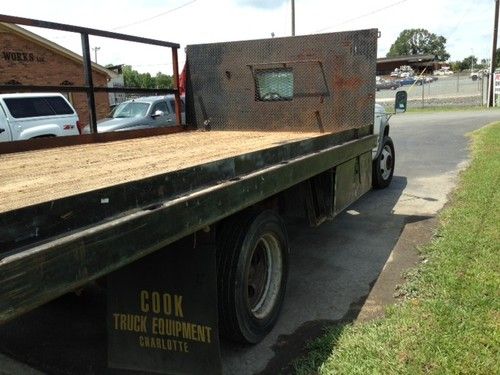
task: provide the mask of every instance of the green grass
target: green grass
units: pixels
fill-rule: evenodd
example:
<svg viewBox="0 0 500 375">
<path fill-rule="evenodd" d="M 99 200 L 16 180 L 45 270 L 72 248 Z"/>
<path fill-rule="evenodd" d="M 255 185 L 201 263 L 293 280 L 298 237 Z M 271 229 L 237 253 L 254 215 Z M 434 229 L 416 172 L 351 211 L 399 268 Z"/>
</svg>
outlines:
<svg viewBox="0 0 500 375">
<path fill-rule="evenodd" d="M 388 308 L 384 318 L 365 323 L 351 324 L 332 328 L 322 337 L 311 344 L 309 354 L 294 363 L 297 374 L 419 374 L 423 373 L 442 374 L 500 374 L 500 133 L 500 123 L 496 123 L 473 133 L 473 159 L 469 168 L 462 173 L 459 185 L 453 196 L 450 205 L 440 214 L 440 224 L 437 234 L 432 242 L 421 250 L 424 261 L 419 267 L 407 273 L 408 281 L 403 287 L 405 296 L 399 303 Z"/>
</svg>

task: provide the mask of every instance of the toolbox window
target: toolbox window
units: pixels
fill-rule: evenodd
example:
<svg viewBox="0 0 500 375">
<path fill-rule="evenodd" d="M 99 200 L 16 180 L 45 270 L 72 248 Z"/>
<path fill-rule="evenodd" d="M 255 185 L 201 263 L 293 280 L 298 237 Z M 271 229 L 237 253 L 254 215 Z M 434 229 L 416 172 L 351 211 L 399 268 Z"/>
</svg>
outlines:
<svg viewBox="0 0 500 375">
<path fill-rule="evenodd" d="M 42 116 L 51 116 L 55 114 L 54 110 L 52 108 L 46 100 L 46 98 L 40 97 L 34 97 L 32 98 L 5 98 L 4 101 L 8 108 L 11 114 L 15 118 L 39 117 Z"/>
<path fill-rule="evenodd" d="M 49 97 L 45 98 L 46 100 L 52 108 L 57 115 L 65 115 L 74 114 L 74 111 L 62 97 L 56 97 L 58 96 L 54 97 Z"/>
<path fill-rule="evenodd" d="M 294 80 L 292 68 L 283 68 L 281 69 L 275 69 L 257 70 L 255 73 L 256 97 L 256 101 L 288 101 L 293 99 L 294 85 Z"/>
</svg>

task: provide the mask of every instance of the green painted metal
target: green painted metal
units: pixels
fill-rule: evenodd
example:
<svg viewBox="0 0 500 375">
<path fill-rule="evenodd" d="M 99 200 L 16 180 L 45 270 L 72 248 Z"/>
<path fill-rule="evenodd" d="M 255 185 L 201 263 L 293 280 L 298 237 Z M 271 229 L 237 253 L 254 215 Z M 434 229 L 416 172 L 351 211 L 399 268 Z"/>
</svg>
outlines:
<svg viewBox="0 0 500 375">
<path fill-rule="evenodd" d="M 228 181 L 208 186 L 159 203 L 155 206 L 133 212 L 110 221 L 94 225 L 59 238 L 12 254 L 0 259 L 0 324 L 70 291 L 135 261 L 211 224 L 329 169 L 370 151 L 376 144 L 377 136 L 370 135 L 361 138 L 285 160 L 239 176 Z"/>
</svg>

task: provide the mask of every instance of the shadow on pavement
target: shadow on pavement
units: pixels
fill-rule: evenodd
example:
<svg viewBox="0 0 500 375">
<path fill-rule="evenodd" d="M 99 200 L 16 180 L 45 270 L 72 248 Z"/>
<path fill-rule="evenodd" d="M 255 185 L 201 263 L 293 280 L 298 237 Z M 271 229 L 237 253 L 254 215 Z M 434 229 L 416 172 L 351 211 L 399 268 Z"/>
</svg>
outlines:
<svg viewBox="0 0 500 375">
<path fill-rule="evenodd" d="M 330 223 L 326 223 L 319 227 L 299 230 L 290 229 L 292 246 L 291 269 L 287 296 L 283 311 L 275 331 L 280 332 L 273 338 L 258 345 L 267 345 L 271 356 L 262 367 L 245 373 L 274 374 L 286 374 L 293 373 L 293 361 L 307 353 L 309 343 L 323 334 L 327 328 L 333 328 L 333 347 L 345 326 L 356 320 L 366 300 L 382 271 L 406 224 L 418 222 L 430 218 L 426 216 L 411 216 L 394 214 L 394 209 L 407 184 L 406 177 L 395 176 L 389 189 L 371 191 Z M 236 349 L 229 345 L 225 351 L 230 360 L 225 363 L 227 373 L 233 374 L 237 373 L 236 365 L 231 367 L 230 363 L 256 349 L 256 347 Z M 332 351 L 317 361 L 321 364 Z M 394 285 L 390 292 L 392 297 Z"/>
</svg>

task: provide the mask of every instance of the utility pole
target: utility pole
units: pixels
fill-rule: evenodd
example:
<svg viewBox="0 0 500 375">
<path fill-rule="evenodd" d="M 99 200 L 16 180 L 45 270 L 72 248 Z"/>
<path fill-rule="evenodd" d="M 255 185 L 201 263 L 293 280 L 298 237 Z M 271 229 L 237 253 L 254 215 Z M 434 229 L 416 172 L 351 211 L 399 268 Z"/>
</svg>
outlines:
<svg viewBox="0 0 500 375">
<path fill-rule="evenodd" d="M 295 0 L 291 0 L 291 18 L 292 32 L 292 36 L 295 36 Z"/>
<path fill-rule="evenodd" d="M 94 58 L 95 56 L 94 62 L 97 63 L 97 52 L 102 48 L 100 47 L 96 47 L 98 46 L 92 48 L 92 49 L 94 52 Z"/>
<path fill-rule="evenodd" d="M 473 73 L 474 65 L 474 57 L 475 57 L 474 55 L 473 48 L 471 48 L 471 74 Z"/>
<path fill-rule="evenodd" d="M 498 31 L 499 9 L 499 4 L 500 0 L 495 0 L 495 11 L 494 18 L 493 37 L 492 54 L 490 68 L 488 94 L 488 100 L 487 107 L 492 107 L 494 100 L 494 75 L 496 64 L 496 59 L 497 37 Z"/>
</svg>

